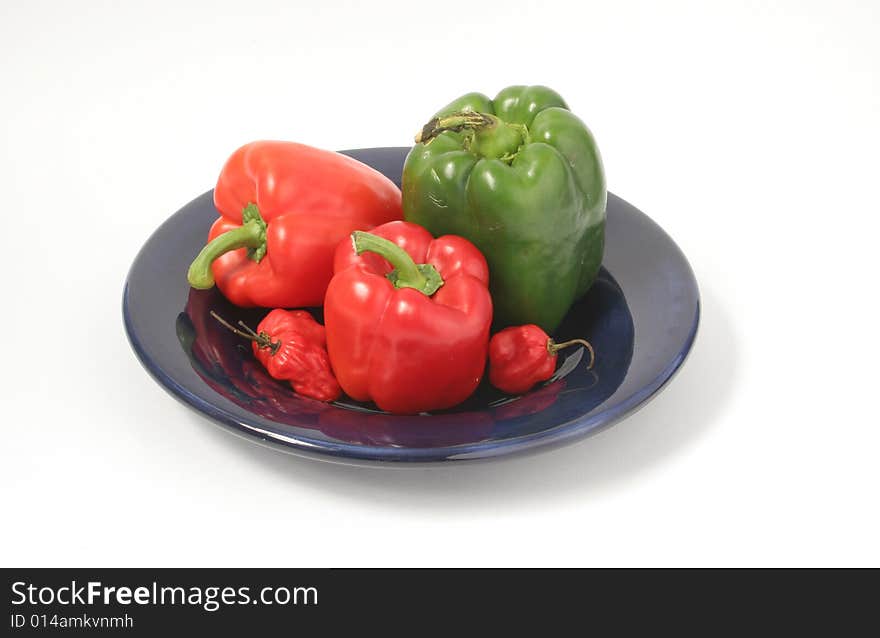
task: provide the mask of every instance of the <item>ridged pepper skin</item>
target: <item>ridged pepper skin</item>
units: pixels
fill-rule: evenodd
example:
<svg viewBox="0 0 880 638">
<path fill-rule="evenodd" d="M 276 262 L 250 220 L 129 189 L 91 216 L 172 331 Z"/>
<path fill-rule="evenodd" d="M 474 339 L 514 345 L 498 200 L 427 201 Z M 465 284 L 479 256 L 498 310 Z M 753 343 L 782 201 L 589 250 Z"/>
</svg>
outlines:
<svg viewBox="0 0 880 638">
<path fill-rule="evenodd" d="M 593 135 L 556 92 L 543 86 L 511 86 L 501 91 L 493 100 L 480 93 L 468 93 L 443 108 L 424 127 L 405 162 L 402 177 L 404 219 L 425 226 L 433 235 L 454 234 L 469 238 L 482 252 L 489 263 L 496 327 L 533 323 L 552 333 L 575 300 L 582 296 L 594 281 L 602 262 L 607 194 L 602 161 Z"/>
<path fill-rule="evenodd" d="M 341 395 L 341 389 L 333 374 L 326 348 L 325 328 L 307 312 L 302 310 L 273 309 L 259 324 L 255 332 L 268 338 L 268 345 L 255 340 L 252 344 L 253 353 L 273 378 L 289 382 L 296 393 L 321 401 L 333 401 Z"/>
<path fill-rule="evenodd" d="M 393 182 L 371 167 L 341 154 L 292 142 L 276 141 L 259 141 L 245 145 L 234 152 L 222 169 L 214 193 L 214 203 L 220 215 L 209 231 L 208 243 L 190 267 L 188 279 L 192 287 L 204 289 L 215 285 L 234 305 L 278 308 L 320 306 L 332 274 L 333 257 L 336 246 L 354 230 L 365 230 L 402 217 L 400 191 Z"/>
<path fill-rule="evenodd" d="M 342 241 L 335 256 L 335 274 L 328 287 L 324 309 L 328 351 L 336 377 L 346 394 L 359 401 L 373 401 L 380 408 L 392 413 L 409 414 L 452 407 L 467 398 L 477 387 L 484 373 L 493 308 L 488 288 L 488 269 L 485 259 L 470 241 L 453 235 L 434 238 L 426 229 L 407 222 L 393 222 L 375 228 L 369 233 L 354 233 L 352 241 Z M 441 285 L 426 291 L 422 286 L 406 287 L 428 269 Z M 381 256 L 371 248 L 359 253 L 364 235 L 385 253 Z"/>
</svg>

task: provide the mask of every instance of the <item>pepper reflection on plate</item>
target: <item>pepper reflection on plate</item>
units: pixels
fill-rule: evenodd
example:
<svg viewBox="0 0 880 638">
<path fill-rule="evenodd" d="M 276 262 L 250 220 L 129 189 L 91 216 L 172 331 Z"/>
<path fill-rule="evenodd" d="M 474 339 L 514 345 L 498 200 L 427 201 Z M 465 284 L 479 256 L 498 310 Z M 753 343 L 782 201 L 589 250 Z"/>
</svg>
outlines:
<svg viewBox="0 0 880 638">
<path fill-rule="evenodd" d="M 555 419 L 596 407 L 613 395 L 626 374 L 633 352 L 633 322 L 621 289 L 604 269 L 585 298 L 573 307 L 555 335 L 560 340 L 587 333 L 597 352 L 595 369 L 588 370 L 584 360 L 585 350 L 578 348 L 562 353 L 557 371 L 549 381 L 518 397 L 504 394 L 484 381 L 470 399 L 453 409 L 420 417 L 416 426 L 410 417 L 401 417 L 381 412 L 373 404 L 356 402 L 345 396 L 330 404 L 298 396 L 288 385 L 272 378 L 255 358 L 250 344 L 223 326 L 211 315 L 212 311 L 234 323 L 239 321 L 256 326 L 269 310 L 234 306 L 216 290 L 190 290 L 185 309 L 177 318 L 178 339 L 194 370 L 204 382 L 216 392 L 245 410 L 281 425 L 310 429 L 332 439 L 364 446 L 421 448 L 436 448 L 479 442 L 491 436 L 511 438 L 543 430 L 550 412 Z M 310 311 L 319 322 L 323 319 L 318 309 Z"/>
</svg>

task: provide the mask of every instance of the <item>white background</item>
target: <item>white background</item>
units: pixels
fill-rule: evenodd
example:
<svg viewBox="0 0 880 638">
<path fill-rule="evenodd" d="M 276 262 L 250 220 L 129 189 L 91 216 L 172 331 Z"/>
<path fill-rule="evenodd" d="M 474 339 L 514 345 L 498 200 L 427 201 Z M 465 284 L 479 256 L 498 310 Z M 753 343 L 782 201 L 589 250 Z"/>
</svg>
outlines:
<svg viewBox="0 0 880 638">
<path fill-rule="evenodd" d="M 880 565 L 878 387 L 878 149 L 880 145 L 880 10 L 877 2 L 462 2 L 421 4 L 417 2 L 55 2 L 18 0 L 0 6 L 0 191 L 3 201 L 3 318 L 0 565 L 286 565 Z M 644 410 L 595 437 L 550 453 L 489 464 L 406 471 L 358 469 L 289 457 L 233 437 L 174 401 L 143 371 L 126 342 L 120 312 L 124 276 L 141 244 L 166 217 L 211 186 L 228 153 L 253 138 L 287 138 L 331 149 L 404 145 L 432 111 L 467 90 L 491 93 L 516 82 L 554 86 L 593 130 L 603 152 L 610 189 L 658 220 L 689 256 L 701 287 L 704 312 L 696 349 L 677 379 Z"/>
</svg>

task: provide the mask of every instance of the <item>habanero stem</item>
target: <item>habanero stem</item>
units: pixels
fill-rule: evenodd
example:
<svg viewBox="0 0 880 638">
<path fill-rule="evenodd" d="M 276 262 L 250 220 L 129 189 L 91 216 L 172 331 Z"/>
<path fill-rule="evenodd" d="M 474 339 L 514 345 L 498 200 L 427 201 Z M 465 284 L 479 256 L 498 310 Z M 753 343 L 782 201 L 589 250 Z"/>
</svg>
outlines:
<svg viewBox="0 0 880 638">
<path fill-rule="evenodd" d="M 573 339 L 560 343 L 556 343 L 552 338 L 548 340 L 547 349 L 550 355 L 556 355 L 560 350 L 573 345 L 582 345 L 587 349 L 590 355 L 590 360 L 586 370 L 590 370 L 593 368 L 595 361 L 595 352 L 591 344 L 587 341 L 583 339 Z"/>
<path fill-rule="evenodd" d="M 240 336 L 255 342 L 262 349 L 270 349 L 272 355 L 276 354 L 282 343 L 280 340 L 273 342 L 270 336 L 264 332 L 257 333 L 243 322 L 239 320 L 238 324 L 243 330 L 238 329 L 221 317 L 211 309 L 210 313 L 219 323 L 234 333 Z"/>
</svg>

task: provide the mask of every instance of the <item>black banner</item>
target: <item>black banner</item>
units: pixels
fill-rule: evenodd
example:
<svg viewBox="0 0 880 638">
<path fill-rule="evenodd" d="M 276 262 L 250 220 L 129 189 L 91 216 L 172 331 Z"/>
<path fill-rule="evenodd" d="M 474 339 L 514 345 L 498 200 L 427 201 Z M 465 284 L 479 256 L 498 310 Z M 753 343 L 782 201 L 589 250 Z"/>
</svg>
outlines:
<svg viewBox="0 0 880 638">
<path fill-rule="evenodd" d="M 739 571 L 554 570 L 374 569 L 369 570 L 245 569 L 3 569 L 7 607 L 4 635 L 17 636 L 76 633 L 110 633 L 134 636 L 176 635 L 185 631 L 235 633 L 242 636 L 275 636 L 315 630 L 324 635 L 351 628 L 392 635 L 421 633 L 423 629 L 473 632 L 477 625 L 491 628 L 516 627 L 526 620 L 557 626 L 562 622 L 586 630 L 611 621 L 621 633 L 645 627 L 646 620 L 657 629 L 693 627 L 710 633 L 720 628 L 750 630 L 791 630 L 793 626 L 825 627 L 838 633 L 867 614 L 873 605 L 869 591 L 855 586 L 861 579 L 850 573 Z M 833 614 L 835 596 L 846 605 L 845 615 Z M 565 633 L 549 630 L 541 635 Z"/>
</svg>

